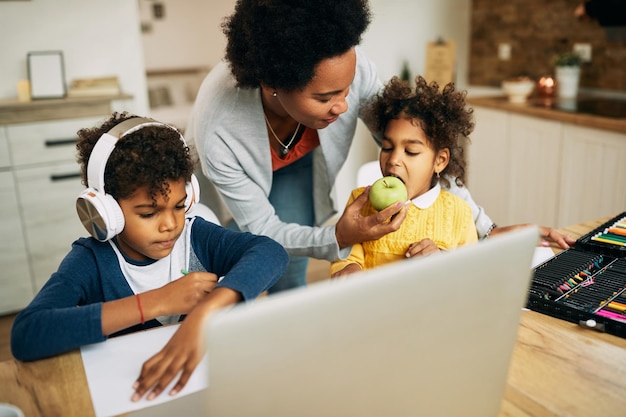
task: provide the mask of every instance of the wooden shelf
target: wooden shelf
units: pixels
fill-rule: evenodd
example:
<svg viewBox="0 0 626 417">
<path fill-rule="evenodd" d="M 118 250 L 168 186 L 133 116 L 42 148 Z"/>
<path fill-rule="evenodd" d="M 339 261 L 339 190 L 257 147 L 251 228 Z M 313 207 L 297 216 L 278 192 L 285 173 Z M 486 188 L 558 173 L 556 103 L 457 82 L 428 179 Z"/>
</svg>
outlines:
<svg viewBox="0 0 626 417">
<path fill-rule="evenodd" d="M 125 100 L 132 99 L 134 96 L 127 94 L 120 94 L 109 96 L 79 97 L 58 99 L 40 99 L 27 102 L 21 102 L 16 99 L 0 100 L 0 125 L 32 122 L 84 117 L 99 116 L 105 115 L 112 112 L 111 106 L 111 102 L 115 100 Z"/>
</svg>

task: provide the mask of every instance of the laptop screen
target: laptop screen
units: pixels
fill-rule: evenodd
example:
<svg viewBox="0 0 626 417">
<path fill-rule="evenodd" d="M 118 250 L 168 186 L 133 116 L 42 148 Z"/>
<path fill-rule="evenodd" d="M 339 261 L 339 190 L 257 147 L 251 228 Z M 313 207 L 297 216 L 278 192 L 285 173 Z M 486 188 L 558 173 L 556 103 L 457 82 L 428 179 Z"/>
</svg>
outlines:
<svg viewBox="0 0 626 417">
<path fill-rule="evenodd" d="M 207 324 L 209 387 L 205 395 L 206 415 L 213 417 L 376 416 L 495 416 L 499 411 L 509 364 L 515 343 L 521 310 L 527 299 L 533 251 L 538 241 L 537 227 L 528 227 L 447 252 L 403 261 L 336 280 L 323 281 L 304 288 L 277 294 L 216 314 Z"/>
</svg>

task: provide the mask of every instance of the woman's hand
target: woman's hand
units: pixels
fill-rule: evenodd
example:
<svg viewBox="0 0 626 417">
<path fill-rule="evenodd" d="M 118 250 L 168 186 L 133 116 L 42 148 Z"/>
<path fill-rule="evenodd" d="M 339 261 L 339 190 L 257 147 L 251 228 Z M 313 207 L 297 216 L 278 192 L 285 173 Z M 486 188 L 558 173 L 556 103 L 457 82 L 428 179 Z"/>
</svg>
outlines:
<svg viewBox="0 0 626 417">
<path fill-rule="evenodd" d="M 348 247 L 356 243 L 360 243 L 371 240 L 375 240 L 391 232 L 397 231 L 406 217 L 407 211 L 405 204 L 400 202 L 376 213 L 369 216 L 365 216 L 361 215 L 361 210 L 368 200 L 369 196 L 369 186 L 365 191 L 349 205 L 347 206 L 335 227 L 336 238 L 340 248 Z"/>
<path fill-rule="evenodd" d="M 567 249 L 571 246 L 575 244 L 576 240 L 565 234 L 555 229 L 541 226 L 539 227 L 542 240 L 541 241 L 541 246 L 551 246 L 552 243 L 554 243 L 563 249 Z"/>
<path fill-rule="evenodd" d="M 405 255 L 408 258 L 415 256 L 422 255 L 420 256 L 429 255 L 438 252 L 440 250 L 434 242 L 431 239 L 427 238 L 417 242 L 411 244 Z"/>
<path fill-rule="evenodd" d="M 562 249 L 567 249 L 574 244 L 576 240 L 565 234 L 555 229 L 541 226 L 539 227 L 541 239 L 540 245 L 546 247 L 551 246 L 552 243 L 556 244 Z M 531 224 L 521 224 L 517 225 L 514 225 L 502 227 L 496 227 L 491 231 L 490 236 L 496 235 L 502 233 L 529 226 Z"/>
<path fill-rule="evenodd" d="M 356 263 L 351 263 L 345 266 L 342 270 L 338 271 L 331 275 L 331 278 L 335 278 L 343 276 L 345 276 L 358 272 L 362 271 L 361 267 Z"/>
<path fill-rule="evenodd" d="M 184 388 L 195 369 L 202 359 L 206 348 L 204 343 L 205 323 L 208 317 L 216 310 L 233 304 L 241 299 L 241 294 L 229 288 L 221 287 L 211 292 L 207 297 L 192 310 L 162 350 L 153 356 L 144 363 L 139 377 L 132 388 L 136 391 L 131 398 L 135 403 L 150 391 L 146 399 L 152 400 L 162 393 L 162 392 L 180 372 L 181 376 L 168 395 L 174 395 Z"/>
</svg>

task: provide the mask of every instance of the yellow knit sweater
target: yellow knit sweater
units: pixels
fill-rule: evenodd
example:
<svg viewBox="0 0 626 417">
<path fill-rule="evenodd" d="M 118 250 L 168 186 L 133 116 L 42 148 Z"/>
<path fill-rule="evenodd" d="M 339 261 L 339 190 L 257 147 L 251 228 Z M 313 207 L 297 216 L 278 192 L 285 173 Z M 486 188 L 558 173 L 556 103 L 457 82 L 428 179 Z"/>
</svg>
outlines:
<svg viewBox="0 0 626 417">
<path fill-rule="evenodd" d="M 348 259 L 333 262 L 330 267 L 331 274 L 341 270 L 350 263 L 357 263 L 363 269 L 368 269 L 405 258 L 405 254 L 411 244 L 429 238 L 441 249 L 446 250 L 477 241 L 477 232 L 469 205 L 462 199 L 442 189 L 439 195 L 430 207 L 422 209 L 411 203 L 408 207 L 408 213 L 399 230 L 388 234 L 377 240 L 354 245 Z M 362 210 L 362 215 L 375 214 L 375 210 L 368 201 Z M 364 192 L 364 188 L 358 188 L 353 191 L 349 200 L 348 205 Z"/>
</svg>

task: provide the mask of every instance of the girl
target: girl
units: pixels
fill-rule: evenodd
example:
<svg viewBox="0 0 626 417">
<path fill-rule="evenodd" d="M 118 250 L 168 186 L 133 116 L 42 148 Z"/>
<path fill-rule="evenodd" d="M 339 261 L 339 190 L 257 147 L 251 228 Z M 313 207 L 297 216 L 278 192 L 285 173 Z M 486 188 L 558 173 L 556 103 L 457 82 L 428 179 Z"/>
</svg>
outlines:
<svg viewBox="0 0 626 417">
<path fill-rule="evenodd" d="M 427 254 L 452 248 L 477 241 L 477 234 L 470 207 L 465 201 L 442 188 L 441 183 L 448 189 L 450 179 L 461 185 L 465 178 L 465 163 L 461 141 L 473 131 L 472 110 L 465 108 L 465 93 L 455 91 L 453 84 L 449 84 L 441 91 L 436 83 L 428 84 L 424 78 L 417 77 L 415 90 L 395 76 L 363 111 L 364 119 L 372 132 L 383 132 L 379 161 L 383 176 L 393 176 L 402 180 L 406 186 L 409 199 L 406 218 L 399 229 L 380 238 L 353 245 L 349 258 L 331 263 L 331 276 L 335 277 L 374 267 L 403 258 Z M 369 202 L 363 208 L 361 214 L 366 216 L 376 212 Z M 364 193 L 365 187 L 353 191 L 349 203 Z"/>
</svg>

